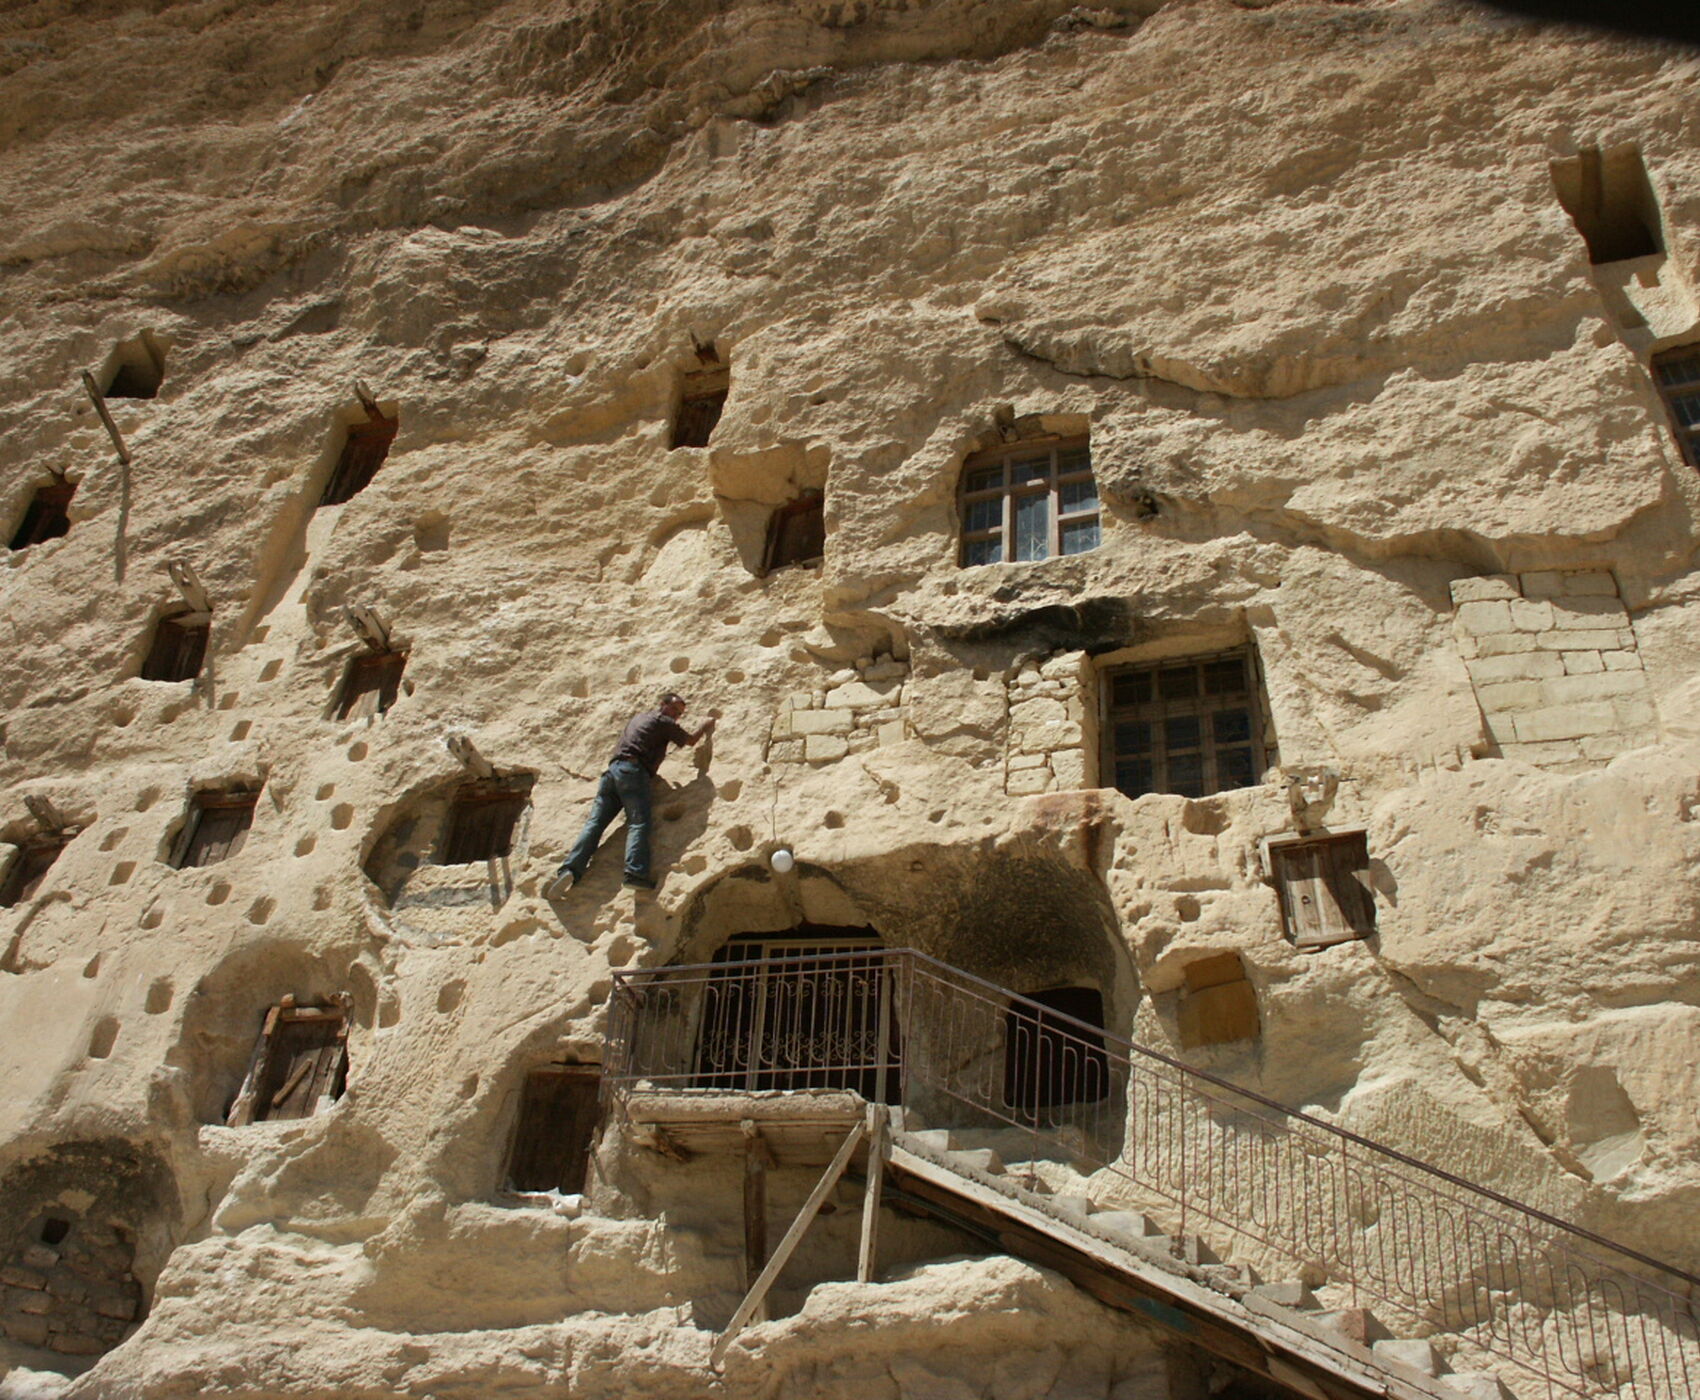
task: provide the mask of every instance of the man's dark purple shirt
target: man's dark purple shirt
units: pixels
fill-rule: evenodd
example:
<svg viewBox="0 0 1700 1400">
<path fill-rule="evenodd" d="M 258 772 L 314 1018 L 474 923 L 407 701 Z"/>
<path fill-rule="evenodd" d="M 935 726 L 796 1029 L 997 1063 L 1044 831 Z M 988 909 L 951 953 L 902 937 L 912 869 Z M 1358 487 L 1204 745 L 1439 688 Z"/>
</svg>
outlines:
<svg viewBox="0 0 1700 1400">
<path fill-rule="evenodd" d="M 634 716 L 625 727 L 611 761 L 626 760 L 637 762 L 653 777 L 670 744 L 690 746 L 692 737 L 675 721 L 658 709 Z"/>
</svg>

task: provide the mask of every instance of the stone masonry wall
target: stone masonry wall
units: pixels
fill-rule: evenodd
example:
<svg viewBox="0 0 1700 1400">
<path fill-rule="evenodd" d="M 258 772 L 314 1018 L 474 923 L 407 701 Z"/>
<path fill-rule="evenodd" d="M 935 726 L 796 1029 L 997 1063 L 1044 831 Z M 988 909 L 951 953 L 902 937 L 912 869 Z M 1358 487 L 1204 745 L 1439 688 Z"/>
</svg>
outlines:
<svg viewBox="0 0 1700 1400">
<path fill-rule="evenodd" d="M 1549 571 L 1459 579 L 1452 584 L 1455 634 L 1490 735 L 1503 755 L 1548 767 L 1572 767 L 1606 760 L 1656 737 L 1656 717 L 1632 624 L 1612 573 L 1597 570 Z"/>
<path fill-rule="evenodd" d="M 1094 746 L 1096 739 L 1091 660 L 1084 652 L 1060 652 L 1043 661 L 1029 660 L 1007 678 L 1009 708 L 1005 765 L 1005 791 L 1020 796 L 1086 787 L 1089 773 L 1096 769 Z"/>
<path fill-rule="evenodd" d="M 887 657 L 858 659 L 853 669 L 842 669 L 831 674 L 819 689 L 794 692 L 784 698 L 781 711 L 773 720 L 767 756 L 768 763 L 819 765 L 878 747 L 898 744 L 905 736 L 904 697 L 910 669 L 907 663 Z"/>
</svg>

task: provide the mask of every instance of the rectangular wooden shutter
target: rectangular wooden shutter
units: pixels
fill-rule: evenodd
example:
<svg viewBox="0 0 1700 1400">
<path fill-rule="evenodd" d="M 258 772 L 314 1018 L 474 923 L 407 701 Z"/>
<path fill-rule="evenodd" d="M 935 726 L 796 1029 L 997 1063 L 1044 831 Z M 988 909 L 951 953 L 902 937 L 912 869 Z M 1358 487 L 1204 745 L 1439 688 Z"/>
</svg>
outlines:
<svg viewBox="0 0 1700 1400">
<path fill-rule="evenodd" d="M 1375 931 L 1373 899 L 1366 882 L 1368 862 L 1365 838 L 1359 833 L 1276 847 L 1271 851 L 1287 934 L 1298 947 L 1321 947 L 1370 935 Z"/>
<path fill-rule="evenodd" d="M 322 506 L 345 503 L 369 484 L 385 460 L 399 426 L 399 421 L 380 417 L 371 421 L 350 425 L 337 463 L 321 499 Z"/>
<path fill-rule="evenodd" d="M 582 1192 L 586 1179 L 590 1146 L 598 1123 L 600 1071 L 596 1066 L 554 1066 L 529 1073 L 525 1079 L 508 1168 L 508 1180 L 519 1191 L 559 1191 L 568 1195 Z"/>
<path fill-rule="evenodd" d="M 0 908 L 10 908 L 33 895 L 64 848 L 64 841 L 40 841 L 21 845 L 0 881 Z"/>
<path fill-rule="evenodd" d="M 345 996 L 328 1007 L 299 1008 L 287 1003 L 268 1010 L 247 1074 L 226 1121 L 231 1127 L 262 1120 L 297 1119 L 313 1116 L 321 1102 L 341 1096 L 346 1076 L 347 1000 Z"/>
<path fill-rule="evenodd" d="M 437 864 L 472 863 L 506 856 L 510 853 L 513 830 L 529 799 L 528 790 L 509 788 L 475 788 L 462 790 L 451 809 Z"/>
<path fill-rule="evenodd" d="M 152 645 L 140 673 L 142 679 L 162 681 L 178 681 L 192 679 L 200 673 L 211 625 L 203 613 L 161 618 L 156 628 Z"/>
<path fill-rule="evenodd" d="M 197 811 L 180 866 L 184 868 L 209 865 L 234 855 L 241 849 L 253 818 L 257 794 L 235 794 L 204 794 L 197 799 Z"/>
<path fill-rule="evenodd" d="M 386 712 L 395 702 L 406 660 L 405 652 L 364 653 L 351 662 L 338 704 L 337 715 L 338 719 L 363 718 Z"/>
</svg>

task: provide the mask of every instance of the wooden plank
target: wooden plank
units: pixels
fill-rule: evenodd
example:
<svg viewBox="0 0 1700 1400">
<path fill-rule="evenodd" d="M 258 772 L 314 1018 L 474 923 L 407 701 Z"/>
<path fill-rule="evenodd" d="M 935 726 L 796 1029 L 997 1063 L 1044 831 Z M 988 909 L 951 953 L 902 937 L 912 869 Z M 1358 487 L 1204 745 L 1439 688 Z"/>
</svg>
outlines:
<svg viewBox="0 0 1700 1400">
<path fill-rule="evenodd" d="M 885 1109 L 881 1105 L 869 1104 L 867 1115 L 868 1150 L 863 1200 L 857 1276 L 859 1282 L 866 1283 L 873 1281 L 877 1265 L 877 1242 L 883 1183 L 887 1120 Z"/>
<path fill-rule="evenodd" d="M 857 1147 L 867 1135 L 867 1124 L 863 1122 L 855 1125 L 845 1139 L 837 1154 L 807 1199 L 775 1252 L 711 1350 L 710 1368 L 719 1371 L 728 1348 L 766 1298 L 770 1289 L 814 1219 L 829 1193 L 843 1175 Z"/>
<path fill-rule="evenodd" d="M 743 1120 L 740 1125 L 745 1144 L 743 1196 L 745 1239 L 745 1269 L 744 1282 L 746 1291 L 752 1289 L 766 1265 L 768 1257 L 767 1222 L 767 1171 L 771 1155 L 756 1124 L 751 1120 Z M 752 1321 L 768 1321 L 768 1307 L 764 1297 L 752 1314 Z"/>
<path fill-rule="evenodd" d="M 226 1119 L 227 1126 L 245 1126 L 254 1120 L 258 1088 L 265 1075 L 274 1033 L 282 1010 L 275 1006 L 269 1008 L 265 1016 L 240 1087 Z"/>
<path fill-rule="evenodd" d="M 106 404 L 104 396 L 90 372 L 83 370 L 82 377 L 84 387 L 98 415 L 114 446 L 120 462 L 126 465 L 131 463 L 132 457 Z"/>
</svg>

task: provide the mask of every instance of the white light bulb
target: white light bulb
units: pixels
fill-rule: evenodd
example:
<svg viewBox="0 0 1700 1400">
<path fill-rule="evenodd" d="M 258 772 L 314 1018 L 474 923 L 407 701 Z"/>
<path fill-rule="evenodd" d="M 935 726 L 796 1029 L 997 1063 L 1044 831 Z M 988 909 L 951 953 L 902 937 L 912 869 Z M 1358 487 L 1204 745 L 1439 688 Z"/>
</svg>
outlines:
<svg viewBox="0 0 1700 1400">
<path fill-rule="evenodd" d="M 775 872 L 781 874 L 788 873 L 794 866 L 794 855 L 788 848 L 779 848 L 770 855 L 770 864 Z"/>
</svg>

